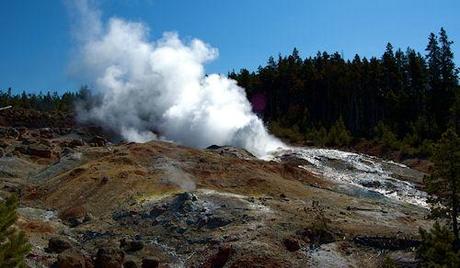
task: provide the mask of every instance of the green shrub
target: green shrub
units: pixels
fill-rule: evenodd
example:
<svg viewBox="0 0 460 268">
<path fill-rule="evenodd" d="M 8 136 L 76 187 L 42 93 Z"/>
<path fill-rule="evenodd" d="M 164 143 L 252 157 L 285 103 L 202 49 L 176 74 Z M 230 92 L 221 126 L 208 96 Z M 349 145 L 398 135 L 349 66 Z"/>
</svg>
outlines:
<svg viewBox="0 0 460 268">
<path fill-rule="evenodd" d="M 424 140 L 420 146 L 419 149 L 419 155 L 422 157 L 427 157 L 427 158 L 432 156 L 433 155 L 434 147 L 433 141 L 429 140 Z"/>
<path fill-rule="evenodd" d="M 28 243 L 26 238 L 24 232 L 18 230 L 13 226 L 17 218 L 16 211 L 18 204 L 18 198 L 14 195 L 0 204 L 0 268 L 25 267 L 25 263 L 24 256 L 30 251 L 31 247 Z"/>
<path fill-rule="evenodd" d="M 288 140 L 290 142 L 296 143 L 300 143 L 304 141 L 304 136 L 301 134 L 297 125 L 294 125 L 290 127 L 286 127 L 282 126 L 282 124 L 277 121 L 272 121 L 270 124 L 270 131 L 276 136 L 282 139 Z"/>
<path fill-rule="evenodd" d="M 389 127 L 386 126 L 383 122 L 379 122 L 375 128 L 374 127 L 375 137 L 376 137 L 378 141 L 382 142 L 384 146 L 388 147 L 390 149 L 394 149 L 392 150 L 398 149 L 400 148 L 400 144 L 397 137 L 392 131 Z"/>
<path fill-rule="evenodd" d="M 305 136 L 305 139 L 313 142 L 315 146 L 322 147 L 323 147 L 326 145 L 328 138 L 328 134 L 327 130 L 323 127 L 322 126 L 318 128 L 313 128 L 309 131 L 307 133 Z"/>
<path fill-rule="evenodd" d="M 340 117 L 332 127 L 331 127 L 327 136 L 327 144 L 333 146 L 340 146 L 338 147 L 346 146 L 350 144 L 352 139 L 350 132 L 347 129 L 341 117 Z"/>
</svg>

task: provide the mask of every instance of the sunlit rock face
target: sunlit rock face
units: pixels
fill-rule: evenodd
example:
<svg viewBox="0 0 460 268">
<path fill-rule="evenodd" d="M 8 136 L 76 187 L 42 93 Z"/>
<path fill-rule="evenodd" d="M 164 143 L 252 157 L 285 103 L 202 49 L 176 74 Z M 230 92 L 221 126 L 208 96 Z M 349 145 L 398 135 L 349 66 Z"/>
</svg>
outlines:
<svg viewBox="0 0 460 268">
<path fill-rule="evenodd" d="M 298 166 L 303 168 L 313 173 L 338 182 L 347 186 L 342 190 L 361 192 L 367 195 L 373 195 L 377 198 L 384 196 L 392 200 L 404 202 L 424 207 L 428 206 L 426 202 L 427 194 L 417 188 L 415 184 L 410 182 L 398 179 L 402 175 L 412 177 L 418 182 L 423 178 L 423 174 L 400 164 L 390 161 L 386 161 L 366 155 L 329 149 L 307 148 L 292 148 L 290 149 L 281 149 L 266 157 L 267 160 L 272 160 L 281 161 L 287 158 L 292 159 L 296 159 Z"/>
</svg>

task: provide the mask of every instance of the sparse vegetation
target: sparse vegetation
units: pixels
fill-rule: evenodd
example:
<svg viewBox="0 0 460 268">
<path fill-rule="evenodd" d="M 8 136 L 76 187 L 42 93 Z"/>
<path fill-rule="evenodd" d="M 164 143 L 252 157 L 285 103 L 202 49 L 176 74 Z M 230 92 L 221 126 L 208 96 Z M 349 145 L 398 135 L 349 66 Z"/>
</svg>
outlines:
<svg viewBox="0 0 460 268">
<path fill-rule="evenodd" d="M 329 243 L 335 241 L 334 235 L 330 226 L 331 220 L 326 217 L 324 208 L 317 205 L 312 207 L 312 216 L 314 217 L 312 223 L 304 231 L 302 235 L 307 238 L 308 238 L 309 242 L 312 246 L 317 246 L 324 243 Z"/>
</svg>

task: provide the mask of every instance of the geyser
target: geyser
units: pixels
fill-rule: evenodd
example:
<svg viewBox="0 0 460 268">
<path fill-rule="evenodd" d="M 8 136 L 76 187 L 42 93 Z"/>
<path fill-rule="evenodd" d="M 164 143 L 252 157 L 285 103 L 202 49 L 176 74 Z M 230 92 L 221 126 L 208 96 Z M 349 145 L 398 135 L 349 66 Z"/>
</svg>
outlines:
<svg viewBox="0 0 460 268">
<path fill-rule="evenodd" d="M 144 142 L 155 139 L 164 139 L 195 147 L 205 147 L 213 144 L 222 145 L 230 145 L 242 147 L 260 157 L 280 147 L 284 147 L 283 143 L 268 133 L 261 119 L 253 113 L 244 91 L 235 81 L 218 74 L 205 75 L 204 64 L 218 57 L 218 50 L 196 38 L 187 43 L 180 39 L 177 33 L 165 33 L 161 39 L 154 41 L 149 41 L 149 28 L 141 23 L 128 21 L 118 18 L 112 18 L 105 22 L 101 21 L 99 14 L 96 10 L 89 8 L 86 1 L 77 1 L 75 6 L 80 13 L 78 17 L 85 29 L 80 29 L 76 35 L 79 41 L 78 67 L 87 75 L 102 98 L 98 104 L 88 109 L 79 110 L 79 118 L 84 121 L 92 121 L 118 133 L 127 141 Z M 153 132 L 160 134 L 158 138 Z"/>
</svg>

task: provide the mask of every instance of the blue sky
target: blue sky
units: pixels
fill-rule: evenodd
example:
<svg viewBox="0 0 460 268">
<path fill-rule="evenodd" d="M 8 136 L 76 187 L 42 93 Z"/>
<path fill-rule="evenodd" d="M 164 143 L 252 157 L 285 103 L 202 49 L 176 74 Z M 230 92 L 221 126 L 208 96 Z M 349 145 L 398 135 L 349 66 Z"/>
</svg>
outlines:
<svg viewBox="0 0 460 268">
<path fill-rule="evenodd" d="M 460 0 L 347 0 L 323 0 L 319 1 L 295 0 L 238 0 L 228 1 L 206 0 L 98 0 L 97 5 L 105 19 L 114 16 L 136 21 L 142 21 L 150 27 L 152 40 L 156 39 L 165 31 L 177 31 L 183 39 L 198 38 L 219 49 L 219 58 L 206 66 L 207 73 L 217 72 L 225 74 L 233 69 L 248 68 L 252 70 L 265 63 L 270 55 L 289 54 L 294 47 L 298 47 L 303 57 L 313 55 L 319 50 L 343 52 L 346 58 L 351 58 L 357 53 L 363 56 L 381 56 L 387 42 L 391 42 L 396 47 L 405 48 L 409 46 L 423 53 L 429 32 L 438 32 L 440 27 L 445 27 L 451 40 L 455 41 L 454 50 L 457 64 L 460 56 Z M 76 90 L 84 82 L 70 75 L 69 65 L 74 47 L 71 32 L 71 23 L 68 10 L 63 0 L 0 0 L 0 89 L 11 87 L 16 91 Z"/>
</svg>

